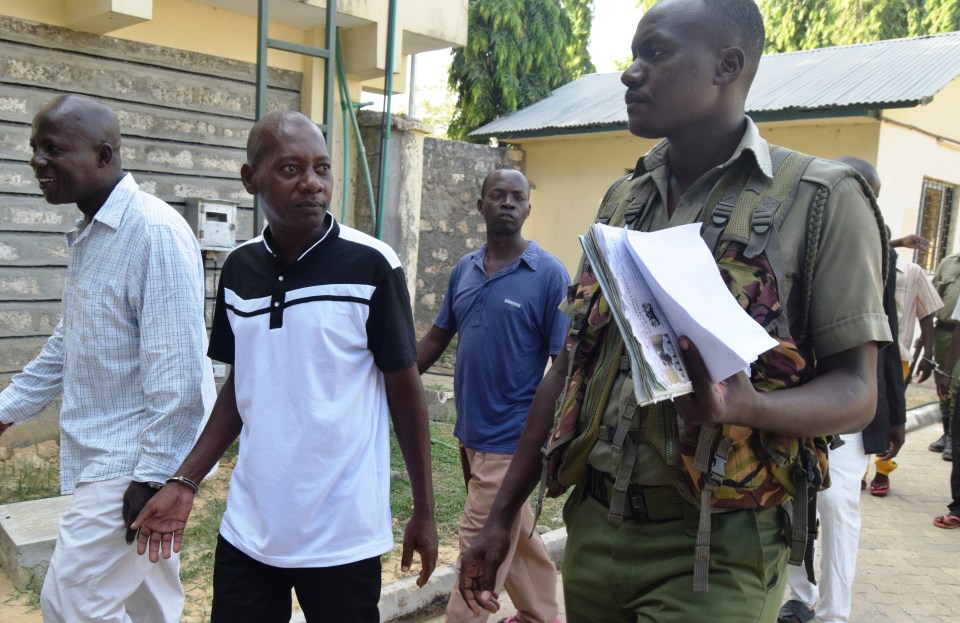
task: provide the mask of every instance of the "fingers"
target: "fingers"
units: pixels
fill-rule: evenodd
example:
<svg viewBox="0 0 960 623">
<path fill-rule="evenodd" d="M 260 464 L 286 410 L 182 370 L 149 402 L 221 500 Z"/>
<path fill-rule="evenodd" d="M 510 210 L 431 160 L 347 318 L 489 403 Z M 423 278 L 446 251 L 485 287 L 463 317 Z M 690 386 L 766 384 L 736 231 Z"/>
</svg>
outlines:
<svg viewBox="0 0 960 623">
<path fill-rule="evenodd" d="M 428 581 L 436 567 L 437 559 L 436 551 L 431 552 L 428 547 L 422 550 L 418 550 L 420 554 L 422 567 L 417 581 L 417 585 L 422 588 Z"/>
<path fill-rule="evenodd" d="M 402 548 L 401 561 L 401 572 L 409 572 L 412 562 L 414 549 L 405 537 Z"/>
</svg>

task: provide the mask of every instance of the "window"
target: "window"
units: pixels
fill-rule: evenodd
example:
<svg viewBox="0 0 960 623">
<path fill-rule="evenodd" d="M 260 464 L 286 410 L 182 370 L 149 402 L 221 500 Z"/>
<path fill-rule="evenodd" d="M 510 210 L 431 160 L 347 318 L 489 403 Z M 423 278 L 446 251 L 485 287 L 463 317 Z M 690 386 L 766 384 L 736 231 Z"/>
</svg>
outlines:
<svg viewBox="0 0 960 623">
<path fill-rule="evenodd" d="M 918 221 L 918 234 L 931 241 L 931 246 L 927 250 L 915 252 L 915 262 L 928 271 L 933 271 L 943 257 L 950 254 L 952 250 L 950 246 L 954 224 L 953 216 L 954 212 L 956 194 L 956 187 L 945 183 L 925 178 L 923 183 L 920 202 L 920 209 Z"/>
</svg>

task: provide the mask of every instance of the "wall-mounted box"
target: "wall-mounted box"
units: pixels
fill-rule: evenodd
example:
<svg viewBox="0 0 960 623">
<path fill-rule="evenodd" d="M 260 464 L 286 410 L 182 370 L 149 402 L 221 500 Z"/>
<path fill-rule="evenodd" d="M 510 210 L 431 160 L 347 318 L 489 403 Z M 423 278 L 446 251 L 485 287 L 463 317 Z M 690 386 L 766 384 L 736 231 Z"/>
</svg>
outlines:
<svg viewBox="0 0 960 623">
<path fill-rule="evenodd" d="M 186 198 L 185 218 L 197 236 L 201 250 L 228 251 L 233 249 L 236 245 L 236 225 L 237 203 L 228 201 L 199 198 Z"/>
</svg>

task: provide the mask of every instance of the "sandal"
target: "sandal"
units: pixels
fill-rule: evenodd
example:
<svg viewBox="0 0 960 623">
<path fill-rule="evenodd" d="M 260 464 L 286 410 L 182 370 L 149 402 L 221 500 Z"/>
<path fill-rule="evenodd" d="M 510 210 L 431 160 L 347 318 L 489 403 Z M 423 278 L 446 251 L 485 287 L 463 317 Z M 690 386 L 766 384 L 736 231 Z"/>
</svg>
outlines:
<svg viewBox="0 0 960 623">
<path fill-rule="evenodd" d="M 960 527 L 960 517 L 950 514 L 944 514 L 933 519 L 933 524 L 937 527 L 945 529 L 952 529 Z"/>
<path fill-rule="evenodd" d="M 791 599 L 783 604 L 778 614 L 777 623 L 805 623 L 813 619 L 815 612 L 800 601 L 795 599 Z"/>
<path fill-rule="evenodd" d="M 890 484 L 889 480 L 878 482 L 875 478 L 870 484 L 870 493 L 871 495 L 880 497 L 885 496 L 890 492 Z"/>
</svg>

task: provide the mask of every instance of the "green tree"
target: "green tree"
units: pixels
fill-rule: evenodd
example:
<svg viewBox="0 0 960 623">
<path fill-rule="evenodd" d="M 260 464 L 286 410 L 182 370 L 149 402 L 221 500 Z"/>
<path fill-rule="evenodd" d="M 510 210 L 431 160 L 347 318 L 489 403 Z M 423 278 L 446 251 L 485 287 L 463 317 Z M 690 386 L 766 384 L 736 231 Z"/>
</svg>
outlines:
<svg viewBox="0 0 960 623">
<path fill-rule="evenodd" d="M 960 30 L 960 0 L 759 0 L 758 4 L 763 15 L 767 30 L 766 53 L 773 53 L 940 33 Z M 640 0 L 637 4 L 638 8 L 646 9 L 653 5 L 655 0 Z"/>
<path fill-rule="evenodd" d="M 449 137 L 463 139 L 471 131 L 497 118 L 548 96 L 552 90 L 584 74 L 595 71 L 587 51 L 592 18 L 593 0 L 470 0 L 469 6 L 467 47 L 454 51 L 449 77 L 449 85 L 457 94 L 457 109 L 448 129 Z"/>
</svg>

